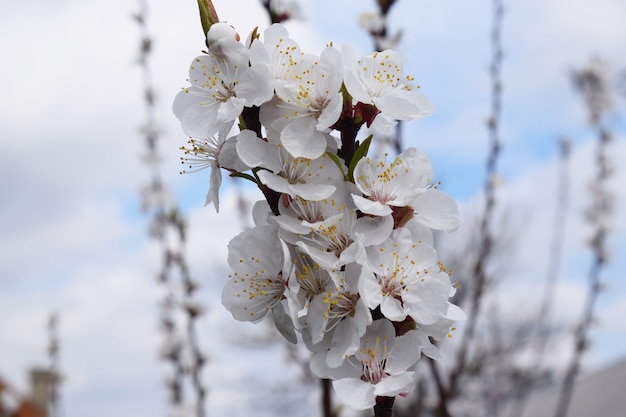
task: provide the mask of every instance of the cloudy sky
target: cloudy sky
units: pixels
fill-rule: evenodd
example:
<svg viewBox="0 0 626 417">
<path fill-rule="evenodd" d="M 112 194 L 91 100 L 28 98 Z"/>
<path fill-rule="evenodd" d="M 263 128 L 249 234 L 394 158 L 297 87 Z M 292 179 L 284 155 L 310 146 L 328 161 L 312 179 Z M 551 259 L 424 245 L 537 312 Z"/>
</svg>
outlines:
<svg viewBox="0 0 626 417">
<path fill-rule="evenodd" d="M 18 2 L 2 0 L 0 48 L 3 63 L 0 68 L 0 375 L 25 391 L 27 368 L 45 362 L 45 321 L 51 311 L 59 311 L 62 365 L 67 377 L 62 391 L 66 416 L 164 416 L 163 368 L 158 365 L 157 303 L 161 295 L 153 279 L 159 267 L 158 251 L 146 234 L 146 218 L 140 212 L 138 191 L 150 176 L 141 159 L 144 145 L 138 130 L 144 118 L 141 96 L 141 74 L 137 65 L 139 30 L 130 15 L 138 10 L 138 2 L 115 0 L 104 2 L 71 0 Z M 571 204 L 567 213 L 567 238 L 556 308 L 559 319 L 574 321 L 584 298 L 586 274 L 590 258 L 584 243 L 589 236 L 582 214 L 589 203 L 588 183 L 593 174 L 593 137 L 586 125 L 584 108 L 569 84 L 569 71 L 588 63 L 591 55 L 603 56 L 613 69 L 625 69 L 626 5 L 622 0 L 528 0 L 508 3 L 502 39 L 505 47 L 502 129 L 503 146 L 499 203 L 514 213 L 518 250 L 511 262 L 514 270 L 501 292 L 510 314 L 537 296 L 546 265 L 556 191 L 557 141 L 564 136 L 573 140 Z M 415 77 L 437 108 L 434 116 L 405 126 L 405 145 L 419 147 L 431 157 L 441 186 L 465 207 L 472 207 L 483 183 L 487 139 L 484 122 L 489 112 L 488 75 L 491 2 L 487 0 L 422 2 L 399 0 L 390 16 L 390 29 L 405 32 L 399 49 L 406 57 L 406 71 Z M 209 306 L 201 337 L 210 356 L 209 407 L 214 411 L 233 401 L 235 389 L 255 391 L 255 384 L 265 384 L 258 364 L 281 361 L 281 348 L 267 348 L 269 358 L 258 358 L 245 345 L 231 348 L 239 333 L 259 331 L 246 326 L 235 326 L 219 303 L 219 290 L 226 275 L 226 244 L 240 226 L 232 188 L 223 189 L 221 214 L 203 206 L 209 172 L 178 176 L 178 148 L 185 140 L 169 104 L 185 82 L 189 63 L 204 46 L 195 1 L 150 0 L 149 29 L 154 39 L 153 74 L 158 95 L 157 119 L 164 138 L 161 144 L 162 173 L 190 218 L 189 253 L 192 272 L 204 283 L 203 301 Z M 586 359 L 590 369 L 626 355 L 626 285 L 622 277 L 626 268 L 626 172 L 620 164 L 626 157 L 624 103 L 617 98 L 609 122 L 616 139 L 610 150 L 616 172 L 610 186 L 617 197 L 611 238 L 612 262 L 603 275 L 606 288 L 599 301 L 593 348 Z M 357 25 L 359 13 L 374 10 L 374 0 L 321 0 L 301 3 L 307 20 L 288 23 L 290 32 L 306 52 L 319 53 L 326 43 L 349 44 L 362 55 L 370 51 L 371 41 Z M 214 0 L 219 15 L 245 35 L 256 26 L 267 27 L 267 19 L 257 0 Z M 298 377 L 297 366 L 283 367 L 285 381 Z M 245 415 L 244 405 L 229 415 Z M 241 368 L 249 370 L 243 380 Z"/>
</svg>

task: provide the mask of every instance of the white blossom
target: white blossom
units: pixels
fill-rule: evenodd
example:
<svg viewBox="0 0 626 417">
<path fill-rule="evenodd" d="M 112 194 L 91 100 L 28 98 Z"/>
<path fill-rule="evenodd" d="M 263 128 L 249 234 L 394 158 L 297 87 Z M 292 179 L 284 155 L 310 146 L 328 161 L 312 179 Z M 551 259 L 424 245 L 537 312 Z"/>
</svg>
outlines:
<svg viewBox="0 0 626 417">
<path fill-rule="evenodd" d="M 222 292 L 222 302 L 236 320 L 257 322 L 264 318 L 268 311 L 281 302 L 287 284 L 288 276 L 289 267 L 290 261 L 283 243 L 279 240 L 276 227 L 271 225 L 263 225 L 244 232 L 232 239 L 228 246 L 228 263 L 233 271 Z"/>
<path fill-rule="evenodd" d="M 261 120 L 264 126 L 277 130 L 280 134 L 280 141 L 288 151 L 296 157 L 317 158 L 325 152 L 327 144 L 326 134 L 334 123 L 338 120 L 341 113 L 343 102 L 340 90 L 343 81 L 341 72 L 336 69 L 342 67 L 341 55 L 335 48 L 326 47 L 319 57 L 312 55 L 303 55 L 299 61 L 297 70 L 290 72 L 284 81 L 275 85 L 277 99 L 263 105 L 261 109 Z"/>
<path fill-rule="evenodd" d="M 271 76 L 268 66 L 263 64 L 249 65 L 248 49 L 242 44 L 230 38 L 224 38 L 210 46 L 209 54 L 195 58 L 190 67 L 189 74 L 190 85 L 176 95 L 173 106 L 174 114 L 179 118 L 183 130 L 188 136 L 196 138 L 207 138 L 213 135 L 225 124 L 230 124 L 239 117 L 245 106 L 258 106 L 271 99 L 273 93 L 270 80 Z"/>
<path fill-rule="evenodd" d="M 300 71 L 300 65 L 303 55 L 298 44 L 294 40 L 290 38 L 287 29 L 281 24 L 273 24 L 264 31 L 264 37 L 263 41 L 257 40 L 253 41 L 250 48 L 250 60 L 254 63 L 264 63 L 269 66 L 273 79 L 272 88 L 295 78 Z"/>
<path fill-rule="evenodd" d="M 429 182 L 432 169 L 430 162 L 426 156 L 414 148 L 410 148 L 397 156 L 391 163 L 387 163 L 385 159 L 372 159 L 368 157 L 363 158 L 357 163 L 353 173 L 356 186 L 364 196 L 353 195 L 354 202 L 362 212 L 375 215 L 388 215 L 392 213 L 391 207 L 397 207 L 408 206 L 424 188 Z"/>
<path fill-rule="evenodd" d="M 364 250 L 366 246 L 381 243 L 391 232 L 393 225 L 393 219 L 389 216 L 374 218 L 358 218 L 356 207 L 352 201 L 349 190 L 353 190 L 354 184 L 344 182 L 330 197 L 314 202 L 308 202 L 307 209 L 314 211 L 320 220 L 315 222 L 310 222 L 305 219 L 290 216 L 295 212 L 286 211 L 275 217 L 275 221 L 281 227 L 280 235 L 282 239 L 299 247 L 324 268 L 335 269 L 352 262 L 363 262 Z"/>
<path fill-rule="evenodd" d="M 372 321 L 371 313 L 367 305 L 358 292 L 358 282 L 365 271 L 364 267 L 355 263 L 347 264 L 341 271 L 333 271 L 334 282 L 339 284 L 328 285 L 328 290 L 318 294 L 311 300 L 306 322 L 307 326 L 305 335 L 310 339 L 310 350 L 315 351 L 327 350 L 326 356 L 327 364 L 331 367 L 338 367 L 343 363 L 344 359 L 356 352 L 359 346 L 359 341 Z"/>
<path fill-rule="evenodd" d="M 293 266 L 289 284 L 289 291 L 287 295 L 292 318 L 295 325 L 299 328 L 303 326 L 307 327 L 307 317 L 311 300 L 315 297 L 325 292 L 330 288 L 334 288 L 335 286 L 328 270 L 322 268 L 300 249 L 291 245 L 292 252 Z"/>
<path fill-rule="evenodd" d="M 233 171 L 245 171 L 249 167 L 242 162 L 236 154 L 236 137 L 227 138 L 232 124 L 224 124 L 220 130 L 219 134 L 205 139 L 197 139 L 191 138 L 188 142 L 189 147 L 180 147 L 184 152 L 185 156 L 181 158 L 181 162 L 189 171 L 185 169 L 181 173 L 190 173 L 199 171 L 208 168 L 211 170 L 210 179 L 210 185 L 206 196 L 205 205 L 213 203 L 217 212 L 219 212 L 219 189 L 221 185 L 222 179 L 220 167 Z"/>
<path fill-rule="evenodd" d="M 450 231 L 459 227 L 460 217 L 456 203 L 442 191 L 436 189 L 431 183 L 432 167 L 430 161 L 425 155 L 414 148 L 409 148 L 397 156 L 391 163 L 387 163 L 385 159 L 373 159 L 366 157 L 360 160 L 355 167 L 354 176 L 355 183 L 362 195 L 357 194 L 353 195 L 354 202 L 362 212 L 378 216 L 392 214 L 394 207 L 409 207 L 414 211 L 417 221 L 433 229 Z"/>
<path fill-rule="evenodd" d="M 245 130 L 239 134 L 237 145 L 237 153 L 248 166 L 266 168 L 257 173 L 261 182 L 273 190 L 287 195 L 293 198 L 300 197 L 309 200 L 318 200 L 329 197 L 336 189 L 335 184 L 340 182 L 343 177 L 342 173 L 330 157 L 324 154 L 314 159 L 293 156 L 279 143 L 272 139 L 272 131 L 268 132 L 268 141 L 261 140 L 255 133 L 249 130 Z"/>
<path fill-rule="evenodd" d="M 381 244 L 367 248 L 367 261 L 370 269 L 373 273 L 361 281 L 361 294 L 367 301 L 369 307 L 373 309 L 379 306 L 383 315 L 393 321 L 403 321 L 409 314 L 417 323 L 432 324 L 447 313 L 449 304 L 448 299 L 453 289 L 448 276 L 441 268 L 437 261 L 437 253 L 433 248 L 423 243 L 414 243 L 411 234 L 408 230 L 401 228 L 394 231 L 389 239 Z"/>
<path fill-rule="evenodd" d="M 380 319 L 373 322 L 367 329 L 366 333 L 361 337 L 359 350 L 347 359 L 340 367 L 333 368 L 328 366 L 324 353 L 315 355 L 311 364 L 312 371 L 319 377 L 333 379 L 333 387 L 339 400 L 352 408 L 361 410 L 375 406 L 376 396 L 388 396 L 392 397 L 401 393 L 405 394 L 412 391 L 415 372 L 407 370 L 419 359 L 424 341 L 422 335 L 414 331 L 410 331 L 403 335 L 397 337 L 393 324 L 388 319 Z"/>
<path fill-rule="evenodd" d="M 353 100 L 367 104 L 372 104 L 386 116 L 398 120 L 408 120 L 428 116 L 433 113 L 434 107 L 428 98 L 411 86 L 413 77 L 403 75 L 403 62 L 399 53 L 388 49 L 381 52 L 376 52 L 357 59 L 352 49 L 346 46 L 342 51 L 345 68 L 344 75 L 344 83 Z"/>
<path fill-rule="evenodd" d="M 267 198 L 254 204 L 252 211 L 254 227 L 234 237 L 228 244 L 228 263 L 232 271 L 222 291 L 222 303 L 237 321 L 259 322 L 270 312 L 277 330 L 291 343 L 301 339 L 313 354 L 311 370 L 321 378 L 331 378 L 339 400 L 356 410 L 374 406 L 377 397 L 409 393 L 414 384 L 414 372 L 408 370 L 423 353 L 434 360 L 442 357 L 435 342 L 452 336 L 455 321 L 466 319 L 462 310 L 449 301 L 456 290 L 434 247 L 433 230 L 452 230 L 459 226 L 459 213 L 455 202 L 432 183 L 432 166 L 427 156 L 412 147 L 390 160 L 362 155 L 363 146 L 355 154 L 357 126 L 365 125 L 375 130 L 386 130 L 396 122 L 429 115 L 434 110 L 430 101 L 413 87 L 413 78 L 404 76 L 401 56 L 391 49 L 357 58 L 348 47 L 341 54 L 330 44 L 319 56 L 303 53 L 282 25 L 276 23 L 265 30 L 261 41 L 254 30 L 243 45 L 235 29 L 224 23 L 215 23 L 207 35 L 208 53 L 195 59 L 190 67 L 189 86 L 175 96 L 173 109 L 190 141 L 182 161 L 192 171 L 211 169 L 210 185 L 206 200 L 218 209 L 222 169 L 255 182 Z M 239 133 L 229 133 L 239 119 Z M 346 89 L 352 100 L 344 99 Z"/>
</svg>

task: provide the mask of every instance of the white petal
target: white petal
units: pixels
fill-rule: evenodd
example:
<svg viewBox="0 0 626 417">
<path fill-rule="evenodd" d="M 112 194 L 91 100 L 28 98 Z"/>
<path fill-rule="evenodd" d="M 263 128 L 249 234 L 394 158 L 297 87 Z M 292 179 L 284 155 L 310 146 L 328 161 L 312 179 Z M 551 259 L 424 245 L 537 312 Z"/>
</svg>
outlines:
<svg viewBox="0 0 626 417">
<path fill-rule="evenodd" d="M 371 313 L 364 299 L 360 298 L 357 303 L 355 307 L 354 323 L 356 327 L 359 337 L 363 336 L 368 326 L 372 324 L 373 319 L 372 318 Z"/>
<path fill-rule="evenodd" d="M 401 374 L 388 376 L 382 379 L 378 384 L 374 385 L 374 396 L 384 396 L 393 397 L 403 392 L 411 392 L 413 389 L 413 385 L 415 372 L 405 372 Z"/>
<path fill-rule="evenodd" d="M 222 74 L 229 74 L 230 72 L 223 71 L 226 68 L 232 69 L 237 67 L 242 68 L 248 65 L 249 59 L 248 48 L 234 38 L 226 37 L 217 40 L 217 41 L 210 45 L 209 50 L 210 54 L 203 56 L 209 63 L 208 68 L 212 68 L 216 66 L 220 69 Z M 202 73 L 203 69 L 197 70 Z M 191 80 L 195 79 L 190 77 Z"/>
<path fill-rule="evenodd" d="M 414 218 L 405 223 L 404 228 L 408 229 L 411 233 L 412 241 L 417 244 L 424 244 L 428 246 L 434 246 L 434 243 L 432 229 L 420 223 Z"/>
<path fill-rule="evenodd" d="M 311 341 L 315 344 L 320 343 L 325 334 L 326 328 L 328 322 L 326 316 L 328 309 L 328 304 L 324 302 L 325 292 L 314 297 L 310 302 L 307 317 L 307 326 L 309 329 L 311 337 Z"/>
<path fill-rule="evenodd" d="M 429 337 L 431 337 L 436 340 L 441 341 L 445 339 L 450 335 L 453 325 L 453 321 L 446 318 L 440 318 L 438 321 L 430 325 L 419 325 L 419 329 L 423 332 Z M 423 352 L 426 353 L 426 351 Z"/>
<path fill-rule="evenodd" d="M 221 147 L 220 152 L 218 156 L 218 160 L 220 167 L 234 170 L 238 172 L 242 172 L 251 168 L 242 161 L 237 153 L 236 146 L 237 140 L 236 136 L 228 139 Z"/>
<path fill-rule="evenodd" d="M 394 321 L 402 321 L 407 318 L 408 313 L 406 309 L 402 307 L 401 301 L 394 297 L 388 295 L 382 297 L 382 300 L 380 306 L 382 314 L 388 319 Z"/>
<path fill-rule="evenodd" d="M 268 218 L 271 214 L 271 209 L 269 205 L 266 200 L 258 200 L 253 206 L 252 211 L 252 215 L 253 221 L 256 226 L 268 225 Z"/>
<path fill-rule="evenodd" d="M 361 369 L 355 367 L 352 363 L 345 362 L 339 367 L 332 368 L 328 366 L 326 358 L 326 352 L 322 352 L 314 355 L 310 363 L 310 368 L 313 373 L 320 378 L 342 379 L 347 378 L 360 378 L 361 374 Z"/>
<path fill-rule="evenodd" d="M 268 225 L 266 226 L 259 226 L 238 235 L 228 243 L 228 262 L 233 272 L 222 292 L 222 303 L 231 313 L 235 319 L 242 321 L 259 321 L 266 315 L 267 311 L 280 301 L 285 289 L 285 284 L 281 272 L 289 257 L 285 255 L 284 248 L 278 237 L 277 227 Z"/>
<path fill-rule="evenodd" d="M 336 123 L 340 116 L 343 106 L 343 98 L 341 93 L 337 92 L 329 95 L 329 100 L 330 100 L 326 106 L 322 111 L 318 118 L 318 122 L 316 126 L 317 130 L 323 131 L 329 128 Z"/>
<path fill-rule="evenodd" d="M 332 346 L 327 355 L 327 362 L 330 367 L 339 367 L 344 363 L 344 359 L 357 351 L 360 345 L 360 336 L 356 327 L 351 318 L 345 317 L 334 329 L 332 336 Z"/>
<path fill-rule="evenodd" d="M 268 311 L 281 300 L 279 296 L 267 296 L 269 297 L 260 296 L 258 291 L 251 292 L 247 289 L 250 287 L 261 287 L 265 286 L 266 276 L 259 279 L 253 278 L 236 278 L 228 280 L 223 289 L 222 294 L 222 303 L 237 321 L 246 321 L 257 322 L 264 318 Z"/>
<path fill-rule="evenodd" d="M 421 93 L 414 91 L 410 91 L 402 90 L 401 94 L 405 95 L 408 102 L 415 107 L 419 108 L 419 113 L 416 117 L 426 117 L 431 115 L 435 112 L 435 107 L 428 97 Z"/>
<path fill-rule="evenodd" d="M 342 48 L 342 54 L 344 65 L 344 83 L 347 90 L 353 98 L 353 102 L 361 102 L 367 104 L 371 104 L 372 102 L 371 98 L 366 89 L 361 83 L 357 74 L 359 70 L 358 65 L 358 60 L 353 50 L 349 46 L 345 45 Z"/>
<path fill-rule="evenodd" d="M 362 243 L 358 241 L 355 241 L 342 251 L 339 257 L 339 262 L 333 267 L 340 267 L 344 265 L 362 260 L 365 253 L 364 247 Z"/>
<path fill-rule="evenodd" d="M 417 92 L 398 89 L 391 94 L 387 94 L 375 99 L 374 100 L 376 107 L 386 116 L 399 120 L 410 120 L 416 118 L 430 116 L 434 111 L 434 107 L 428 98 L 422 94 Z"/>
<path fill-rule="evenodd" d="M 440 360 L 444 358 L 438 348 L 433 344 L 431 342 L 428 335 L 420 329 L 410 330 L 410 333 L 416 333 L 416 338 L 419 340 L 414 344 L 421 347 L 420 348 L 421 353 L 434 360 Z"/>
<path fill-rule="evenodd" d="M 315 159 L 321 156 L 325 151 L 327 141 L 325 135 L 317 130 L 316 126 L 317 120 L 312 117 L 302 117 L 292 121 L 282 130 L 280 138 L 287 151 L 295 157 L 302 157 L 310 159 Z"/>
<path fill-rule="evenodd" d="M 267 102 L 260 106 L 259 117 L 261 124 L 267 129 L 272 128 L 272 126 L 278 119 L 285 118 L 279 106 L 282 104 L 282 100 L 276 97 L 272 101 Z M 275 130 L 281 131 L 282 126 Z"/>
<path fill-rule="evenodd" d="M 305 200 L 312 201 L 318 201 L 327 198 L 333 194 L 337 187 L 331 185 L 325 184 L 317 184 L 313 183 L 309 184 L 305 183 L 303 184 L 291 184 L 290 188 L 292 192 L 293 196 L 299 196 Z"/>
<path fill-rule="evenodd" d="M 249 57 L 250 65 L 253 66 L 260 64 L 270 65 L 271 64 L 269 55 L 267 50 L 264 46 L 262 42 L 257 39 L 252 43 L 249 48 Z"/>
<path fill-rule="evenodd" d="M 362 278 L 359 284 L 359 292 L 361 296 L 365 301 L 367 305 L 370 309 L 374 309 L 379 306 L 382 301 L 383 297 L 382 288 L 376 279 L 375 275 L 371 273 Z"/>
<path fill-rule="evenodd" d="M 260 166 L 275 171 L 282 169 L 277 147 L 257 137 L 255 132 L 248 130 L 243 130 L 238 136 L 236 146 L 237 152 L 242 161 L 247 165 L 251 167 L 256 167 Z"/>
<path fill-rule="evenodd" d="M 416 197 L 410 206 L 416 211 L 416 219 L 421 223 L 431 228 L 438 230 L 452 231 L 459 227 L 460 223 L 460 215 L 455 201 L 442 191 L 434 189 L 428 189 Z"/>
<path fill-rule="evenodd" d="M 238 97 L 245 99 L 245 105 L 248 107 L 255 106 L 259 106 L 271 100 L 274 94 L 273 83 L 273 78 L 268 66 L 263 64 L 258 64 L 249 68 L 242 76 L 237 85 L 236 91 Z"/>
<path fill-rule="evenodd" d="M 427 336 L 423 333 L 412 330 L 399 337 L 396 337 L 394 346 L 390 351 L 390 355 L 385 368 L 387 372 L 393 375 L 403 373 L 418 361 L 421 355 L 420 353 L 420 349 L 427 340 Z"/>
<path fill-rule="evenodd" d="M 217 163 L 213 163 L 211 169 L 210 182 L 210 186 L 205 199 L 205 206 L 213 202 L 216 212 L 219 212 L 219 189 L 221 185 L 222 179 L 220 168 L 217 165 Z"/>
<path fill-rule="evenodd" d="M 295 194 L 291 188 L 291 184 L 284 178 L 269 171 L 264 170 L 260 170 L 257 174 L 261 182 L 268 187 L 273 190 L 280 193 L 284 193 L 289 195 L 295 198 Z"/>
<path fill-rule="evenodd" d="M 389 134 L 390 129 L 398 124 L 398 122 L 394 120 L 387 120 L 382 114 L 378 114 L 370 126 L 369 128 L 382 135 L 385 135 Z"/>
<path fill-rule="evenodd" d="M 333 387 L 337 395 L 338 400 L 350 407 L 359 410 L 369 409 L 375 405 L 375 401 L 374 386 L 370 383 L 354 378 L 346 378 L 334 381 L 333 382 Z"/>
<path fill-rule="evenodd" d="M 380 244 L 389 237 L 393 229 L 393 224 L 394 222 L 392 216 L 379 216 L 377 217 L 365 217 L 359 218 L 355 227 L 355 233 L 363 234 L 365 237 L 365 243 L 367 246 Z"/>
<path fill-rule="evenodd" d="M 272 307 L 272 318 L 276 328 L 290 343 L 297 344 L 297 339 L 293 322 L 290 317 L 285 311 L 283 305 L 279 302 Z"/>
<path fill-rule="evenodd" d="M 191 87 L 178 93 L 174 99 L 173 108 L 173 112 L 180 121 L 183 132 L 190 137 L 206 139 L 214 135 L 219 129 L 222 123 L 217 120 L 217 116 L 218 104 L 209 102 L 206 97 L 198 94 L 198 90 Z"/>
<path fill-rule="evenodd" d="M 432 324 L 442 317 L 448 310 L 448 304 L 449 288 L 451 286 L 429 274 L 423 277 L 422 280 L 409 287 L 407 292 L 403 294 L 403 299 L 411 317 L 418 323 L 428 324 Z"/>
<path fill-rule="evenodd" d="M 229 123 L 233 121 L 238 118 L 244 108 L 245 100 L 236 97 L 232 97 L 224 102 L 219 104 L 218 109 L 217 116 L 217 120 L 221 123 Z"/>
<path fill-rule="evenodd" d="M 310 246 L 299 240 L 294 243 L 303 250 L 317 263 L 324 268 L 335 269 L 339 267 L 339 260 L 334 253 L 322 251 L 318 248 L 314 248 Z"/>
<path fill-rule="evenodd" d="M 467 319 L 467 315 L 466 314 L 461 308 L 456 305 L 449 303 L 448 307 L 448 311 L 445 313 L 444 317 L 450 320 L 457 321 L 462 321 Z"/>
<path fill-rule="evenodd" d="M 358 209 L 367 214 L 371 214 L 377 216 L 387 216 L 392 214 L 392 209 L 388 206 L 377 201 L 371 200 L 358 195 L 353 194 L 352 197 L 354 202 Z"/>
<path fill-rule="evenodd" d="M 326 47 L 320 55 L 319 62 L 324 66 L 327 71 L 324 72 L 323 80 L 328 88 L 331 96 L 339 91 L 342 85 L 343 79 L 343 73 L 339 70 L 343 68 L 342 56 L 340 52 L 333 47 Z"/>
</svg>

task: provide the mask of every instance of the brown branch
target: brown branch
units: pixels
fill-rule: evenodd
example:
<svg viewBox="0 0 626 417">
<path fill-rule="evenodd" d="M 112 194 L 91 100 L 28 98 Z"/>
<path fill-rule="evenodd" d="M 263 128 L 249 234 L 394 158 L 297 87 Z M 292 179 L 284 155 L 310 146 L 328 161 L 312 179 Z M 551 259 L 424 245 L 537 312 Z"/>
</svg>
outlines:
<svg viewBox="0 0 626 417">
<path fill-rule="evenodd" d="M 327 379 L 320 379 L 321 386 L 322 392 L 322 409 L 324 417 L 335 417 L 335 414 L 333 410 L 332 403 L 332 391 L 331 380 Z"/>
<path fill-rule="evenodd" d="M 540 381 L 544 371 L 544 356 L 552 331 L 552 310 L 563 252 L 563 244 L 565 240 L 566 222 L 569 203 L 570 179 L 569 170 L 571 141 L 562 138 L 559 143 L 559 160 L 557 190 L 552 225 L 553 229 L 549 251 L 549 259 L 545 274 L 543 294 L 538 313 L 535 320 L 533 338 L 535 359 L 528 386 L 521 387 L 518 401 L 513 415 L 522 416 L 528 403 L 530 390 Z"/>
<path fill-rule="evenodd" d="M 151 180 L 144 190 L 144 210 L 151 214 L 151 236 L 161 245 L 162 261 L 161 270 L 158 275 L 160 284 L 165 288 L 166 293 L 161 304 L 161 327 L 164 337 L 162 358 L 171 366 L 171 373 L 166 382 L 169 391 L 170 407 L 174 408 L 185 403 L 185 388 L 190 386 L 194 397 L 193 402 L 196 417 L 204 417 L 206 390 L 202 382 L 201 373 L 206 360 L 200 349 L 196 331 L 197 321 L 202 312 L 193 298 L 198 286 L 191 278 L 185 257 L 184 250 L 186 243 L 186 221 L 174 202 L 166 197 L 167 189 L 161 179 L 158 164 L 152 163 L 150 167 Z M 152 161 L 157 159 L 159 132 L 156 128 L 156 103 L 150 64 L 150 55 L 152 51 L 152 40 L 147 29 L 147 19 L 148 9 L 147 0 L 139 0 L 139 11 L 134 17 L 140 28 L 140 41 L 139 62 L 142 72 L 145 114 L 145 124 L 142 130 L 148 155 L 146 159 Z M 208 7 L 209 19 L 218 19 L 210 0 L 199 0 L 197 4 Z M 169 230 L 177 237 L 177 242 L 170 242 L 166 237 Z M 177 323 L 177 319 L 181 315 L 186 322 L 182 330 Z M 191 357 L 190 365 L 183 362 L 185 357 Z M 178 282 L 173 281 L 178 277 Z"/>
<path fill-rule="evenodd" d="M 376 403 L 374 409 L 375 417 L 392 417 L 393 412 L 393 408 L 395 397 L 387 397 L 377 396 L 376 399 Z"/>
<path fill-rule="evenodd" d="M 59 415 L 60 391 L 59 387 L 61 382 L 60 363 L 59 355 L 60 347 L 58 332 L 59 315 L 54 312 L 50 314 L 47 326 L 48 332 L 48 349 L 49 367 L 48 371 L 51 377 L 49 389 L 49 394 L 48 417 L 56 417 Z"/>
<path fill-rule="evenodd" d="M 611 101 L 605 73 L 606 68 L 600 60 L 594 60 L 590 67 L 573 74 L 573 81 L 575 86 L 583 96 L 586 102 L 591 126 L 597 133 L 596 158 L 596 174 L 591 186 L 593 198 L 592 205 L 587 214 L 587 220 L 595 228 L 590 244 L 593 257 L 588 276 L 589 282 L 587 297 L 580 321 L 576 328 L 574 336 L 574 351 L 565 373 L 554 417 L 566 417 L 583 355 L 588 347 L 588 333 L 593 323 L 595 306 L 596 302 L 601 290 L 601 274 L 608 261 L 608 253 L 607 242 L 608 230 L 607 221 L 612 211 L 612 197 L 606 189 L 606 185 L 611 175 L 608 154 L 608 146 L 612 140 L 612 134 L 603 124 L 603 116 L 608 109 Z"/>
<path fill-rule="evenodd" d="M 486 177 L 484 189 L 484 200 L 485 204 L 479 228 L 479 246 L 478 257 L 473 270 L 474 283 L 472 296 L 467 311 L 468 318 L 454 369 L 450 375 L 449 393 L 454 393 L 457 388 L 460 376 L 464 373 L 467 365 L 469 350 L 475 336 L 485 290 L 488 283 L 487 265 L 490 260 L 493 247 L 493 240 L 491 222 L 493 218 L 496 204 L 495 191 L 495 178 L 497 174 L 497 164 L 501 149 L 501 143 L 499 130 L 501 110 L 501 96 L 502 92 L 501 71 L 503 56 L 501 41 L 501 33 L 504 14 L 504 8 L 501 0 L 493 0 L 494 14 L 491 36 L 492 60 L 489 71 L 491 86 L 491 113 L 487 123 L 490 145 L 486 168 Z"/>
<path fill-rule="evenodd" d="M 429 365 L 437 391 L 439 397 L 439 401 L 437 403 L 435 412 L 438 417 L 450 417 L 450 414 L 448 410 L 447 405 L 451 399 L 450 392 L 446 388 L 443 382 L 437 365 L 434 360 L 428 358 L 427 361 Z"/>
</svg>

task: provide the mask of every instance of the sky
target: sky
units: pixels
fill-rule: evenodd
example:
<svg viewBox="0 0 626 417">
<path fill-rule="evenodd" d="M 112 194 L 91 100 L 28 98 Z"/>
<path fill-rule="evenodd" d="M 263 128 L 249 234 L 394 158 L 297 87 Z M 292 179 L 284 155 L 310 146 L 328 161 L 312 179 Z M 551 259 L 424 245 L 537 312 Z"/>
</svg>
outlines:
<svg viewBox="0 0 626 417">
<path fill-rule="evenodd" d="M 111 0 L 107 2 L 69 0 L 16 2 L 0 0 L 0 52 L 3 58 L 0 68 L 0 339 L 0 375 L 25 392 L 28 367 L 46 364 L 46 320 L 51 311 L 60 313 L 61 364 L 66 377 L 62 388 L 65 416 L 164 416 L 165 394 L 161 384 L 167 370 L 158 363 L 158 303 L 162 295 L 154 280 L 160 264 L 157 246 L 147 237 L 147 220 L 140 210 L 139 190 L 149 179 L 140 127 L 144 121 L 138 53 L 139 29 L 130 16 L 138 10 L 138 2 Z M 505 3 L 502 132 L 503 150 L 500 162 L 499 208 L 511 211 L 512 226 L 506 230 L 518 244 L 503 286 L 497 289 L 503 315 L 513 316 L 537 299 L 546 265 L 557 188 L 558 140 L 565 136 L 572 141 L 570 206 L 567 211 L 567 232 L 554 314 L 568 327 L 573 327 L 584 299 L 590 254 L 585 243 L 591 235 L 582 215 L 589 202 L 588 184 L 593 174 L 593 135 L 587 126 L 584 106 L 571 87 L 567 74 L 587 63 L 592 55 L 602 56 L 614 69 L 626 69 L 624 49 L 626 5 L 622 0 L 529 0 Z M 219 303 L 219 292 L 227 274 L 226 245 L 242 225 L 236 211 L 236 189 L 224 187 L 220 213 L 203 206 L 209 172 L 178 176 L 179 150 L 186 139 L 170 109 L 173 98 L 185 83 L 189 63 L 204 48 L 195 2 L 150 0 L 149 30 L 154 40 L 153 75 L 157 92 L 157 120 L 163 136 L 160 145 L 163 176 L 188 216 L 190 228 L 187 252 L 192 272 L 203 284 L 202 300 L 208 309 L 200 334 L 208 355 L 209 411 L 217 415 L 228 406 L 232 416 L 246 415 L 251 400 L 299 380 L 302 372 L 296 364 L 279 365 L 285 354 L 281 345 L 268 344 L 262 354 L 242 341 L 243 335 L 265 337 L 265 328 L 237 324 Z M 480 199 L 487 145 L 485 121 L 489 112 L 489 34 L 492 14 L 490 1 L 463 2 L 447 0 L 435 2 L 399 0 L 389 17 L 390 29 L 404 31 L 399 50 L 405 57 L 406 72 L 413 76 L 436 107 L 435 115 L 404 126 L 405 145 L 418 147 L 431 158 L 441 188 L 456 199 L 467 219 Z M 588 369 L 608 364 L 626 355 L 626 259 L 626 172 L 619 163 L 626 158 L 626 130 L 624 101 L 617 98 L 608 123 L 616 136 L 610 152 L 615 171 L 609 187 L 616 194 L 609 245 L 613 256 L 602 277 L 606 288 L 599 300 L 592 348 L 584 359 Z M 374 10 L 373 0 L 320 0 L 301 3 L 306 20 L 289 22 L 286 27 L 305 52 L 319 53 L 326 43 L 349 44 L 360 54 L 371 52 L 371 40 L 356 23 L 360 13 Z M 245 37 L 255 26 L 267 27 L 267 19 L 257 0 L 215 0 L 216 11 Z M 295 392 L 296 397 L 311 401 L 307 392 Z M 293 415 L 309 416 L 308 410 L 294 410 Z"/>
</svg>

